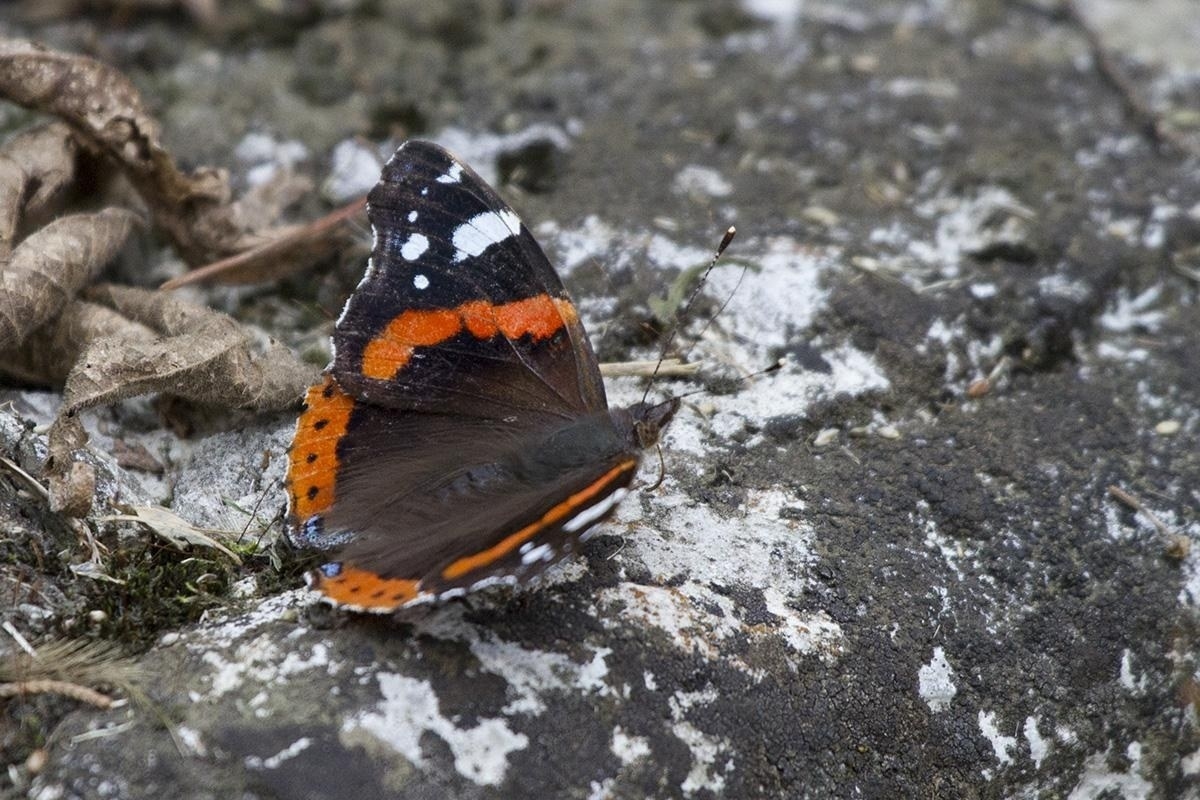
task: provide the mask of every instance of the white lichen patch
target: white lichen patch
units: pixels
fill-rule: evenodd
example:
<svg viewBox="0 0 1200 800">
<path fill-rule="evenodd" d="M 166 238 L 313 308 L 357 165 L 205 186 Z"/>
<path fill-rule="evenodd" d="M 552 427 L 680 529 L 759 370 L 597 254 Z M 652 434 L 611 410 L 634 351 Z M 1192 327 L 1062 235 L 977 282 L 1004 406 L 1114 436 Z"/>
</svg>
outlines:
<svg viewBox="0 0 1200 800">
<path fill-rule="evenodd" d="M 1099 323 L 1107 332 L 1124 333 L 1138 332 L 1143 334 L 1156 332 L 1167 317 L 1167 311 L 1155 307 L 1160 304 L 1163 286 L 1161 284 L 1152 286 L 1136 296 L 1131 296 L 1127 289 L 1122 288 L 1117 291 L 1113 305 L 1099 317 Z"/>
<path fill-rule="evenodd" d="M 1138 773 L 1140 766 L 1140 749 L 1132 746 L 1126 750 L 1128 756 L 1131 752 L 1137 759 L 1131 758 L 1128 771 L 1122 772 L 1112 771 L 1108 766 L 1109 760 L 1108 753 L 1097 753 L 1089 756 L 1085 759 L 1083 771 L 1077 783 L 1068 796 L 1068 800 L 1100 800 L 1100 798 L 1117 797 L 1127 800 L 1146 800 L 1157 795 L 1153 785 Z"/>
<path fill-rule="evenodd" d="M 993 712 L 987 712 L 980 710 L 978 714 L 978 724 L 981 734 L 990 742 L 995 757 L 1000 766 L 1012 764 L 1014 760 L 1010 752 L 1017 747 L 1017 740 L 1015 736 L 1009 736 L 1002 733 L 997 723 L 997 714 Z"/>
<path fill-rule="evenodd" d="M 344 722 L 342 729 L 343 737 L 352 742 L 362 733 L 368 734 L 418 767 L 426 765 L 419 741 L 426 732 L 433 733 L 443 740 L 453 754 L 455 768 L 462 776 L 481 786 L 497 786 L 503 782 L 507 770 L 509 753 L 527 748 L 529 742 L 525 735 L 511 730 L 505 720 L 493 718 L 480 718 L 475 726 L 461 728 L 441 714 L 439 701 L 429 682 L 393 673 L 381 672 L 376 674 L 382 698 L 373 711 L 360 712 Z"/>
<path fill-rule="evenodd" d="M 282 686 L 293 676 L 316 669 L 335 674 L 337 668 L 329 661 L 326 645 L 319 643 L 314 644 L 308 654 L 302 654 L 294 651 L 283 653 L 278 646 L 267 637 L 256 637 L 235 645 L 231 651 L 212 649 L 201 653 L 201 660 L 212 668 L 209 697 L 216 698 L 238 689 L 244 684 Z M 189 649 L 195 651 L 199 646 L 189 643 Z"/>
<path fill-rule="evenodd" d="M 579 123 L 572 121 L 564 127 L 542 123 L 534 124 L 519 130 L 503 134 L 480 131 L 471 131 L 456 127 L 445 128 L 432 137 L 464 163 L 469 164 L 484 180 L 493 185 L 497 183 L 498 175 L 496 168 L 498 158 L 503 154 L 519 150 L 532 144 L 546 142 L 563 151 L 571 149 L 573 137 L 583 131 Z"/>
<path fill-rule="evenodd" d="M 1040 765 L 1050 752 L 1052 742 L 1044 738 L 1039 731 L 1037 720 L 1034 716 L 1028 716 L 1025 721 L 1023 732 L 1028 743 L 1031 758 L 1034 762 L 1035 768 L 1040 768 Z"/>
<path fill-rule="evenodd" d="M 959 278 L 964 261 L 972 254 L 1001 243 L 1021 243 L 1028 238 L 1028 220 L 1034 216 L 1032 211 L 1019 202 L 1006 188 L 991 186 L 982 188 L 970 197 L 944 195 L 922 203 L 914 209 L 919 215 L 936 221 L 932 239 L 913 238 L 907 242 L 907 253 L 932 271 L 924 276 L 913 274 L 907 277 L 927 280 L 931 277 L 946 279 Z M 920 288 L 921 284 L 911 284 L 913 288 Z"/>
<path fill-rule="evenodd" d="M 725 783 L 725 774 L 733 768 L 733 759 L 723 756 L 729 749 L 729 742 L 723 737 L 714 736 L 704 732 L 686 718 L 688 710 L 699 705 L 706 705 L 715 701 L 718 697 L 717 691 L 710 687 L 697 692 L 677 692 L 668 700 L 674 722 L 670 728 L 675 736 L 688 746 L 693 760 L 689 773 L 680 787 L 685 795 L 691 795 L 702 790 L 708 790 L 719 796 L 723 791 Z"/>
<path fill-rule="evenodd" d="M 673 189 L 678 193 L 686 195 L 704 195 L 716 198 L 728 197 L 733 191 L 732 185 L 719 172 L 712 168 L 699 165 L 689 165 L 682 168 L 676 175 L 673 182 Z"/>
<path fill-rule="evenodd" d="M 649 756 L 651 752 L 648 739 L 642 736 L 630 735 L 618 725 L 614 730 L 610 747 L 611 751 L 616 755 L 623 765 L 629 765 L 642 758 Z"/>
<path fill-rule="evenodd" d="M 787 605 L 788 598 L 776 588 L 768 587 L 762 591 L 767 611 L 780 619 L 777 631 L 791 650 L 802 655 L 815 655 L 827 663 L 834 663 L 843 653 L 844 635 L 841 626 L 822 611 L 811 613 L 801 613 Z"/>
<path fill-rule="evenodd" d="M 384 162 L 383 155 L 378 148 L 356 138 L 340 141 L 333 149 L 329 174 L 321 187 L 322 193 L 333 202 L 344 203 L 368 193 L 379 180 L 381 168 Z"/>
<path fill-rule="evenodd" d="M 551 692 L 568 692 L 578 694 L 604 696 L 611 694 L 612 690 L 604 680 L 608 673 L 606 658 L 612 651 L 604 647 L 595 651 L 590 662 L 580 665 L 563 655 L 551 652 L 527 649 L 512 643 L 490 638 L 481 639 L 471 643 L 471 651 L 479 660 L 484 670 L 503 677 L 507 682 L 514 697 L 503 709 L 504 713 L 542 714 L 546 709 L 545 694 Z"/>
<path fill-rule="evenodd" d="M 611 627 L 621 622 L 635 624 L 642 627 L 652 627 L 665 632 L 679 649 L 685 652 L 697 651 L 707 658 L 713 658 L 718 654 L 720 641 L 736 633 L 738 629 L 737 621 L 728 610 L 719 616 L 706 610 L 691 599 L 683 588 L 668 588 L 624 582 L 601 591 L 597 605 L 606 612 L 600 617 Z M 718 598 L 728 607 L 732 606 L 729 600 L 713 593 L 711 597 Z M 700 587 L 693 585 L 688 588 L 695 592 L 707 592 Z"/>
<path fill-rule="evenodd" d="M 1139 695 L 1145 692 L 1149 683 L 1149 677 L 1144 673 L 1137 675 L 1134 666 L 1133 653 L 1127 648 L 1122 651 L 1118 680 L 1121 687 L 1132 694 Z"/>
<path fill-rule="evenodd" d="M 942 647 L 935 647 L 929 662 L 921 667 L 918 672 L 918 693 L 934 713 L 947 710 L 957 692 L 957 688 L 954 682 L 955 674 L 953 669 L 947 661 Z"/>
<path fill-rule="evenodd" d="M 286 762 L 298 756 L 312 745 L 312 740 L 308 737 L 301 737 L 290 745 L 277 753 L 268 757 L 248 756 L 244 760 L 246 767 L 254 769 L 277 769 Z"/>
<path fill-rule="evenodd" d="M 291 169 L 300 162 L 308 158 L 308 150 L 300 141 L 292 140 L 280 141 L 270 134 L 259 132 L 250 132 L 235 146 L 234 154 L 237 158 L 249 166 L 246 172 L 246 182 L 253 187 L 260 186 L 272 180 L 282 171 Z"/>
<path fill-rule="evenodd" d="M 579 663 L 559 653 L 526 648 L 501 639 L 491 632 L 468 623 L 463 617 L 463 606 L 451 604 L 442 609 L 417 625 L 422 634 L 433 638 L 466 643 L 484 671 L 499 676 L 507 682 L 510 699 L 501 711 L 506 714 L 538 715 L 545 712 L 547 705 L 546 695 L 556 693 L 601 697 L 610 696 L 615 691 L 606 680 L 609 672 L 607 660 L 612 651 L 608 648 L 595 648 L 589 661 Z"/>
<path fill-rule="evenodd" d="M 697 503 L 681 493 L 669 491 L 673 484 L 668 471 L 667 492 L 655 501 L 656 516 L 662 517 L 661 529 L 642 521 L 636 537 L 631 537 L 621 557 L 635 557 L 655 575 L 663 579 L 682 573 L 695 583 L 736 583 L 761 589 L 775 586 L 785 597 L 799 596 L 807 584 L 807 567 L 815 561 L 812 528 L 806 521 L 780 518 L 779 510 L 787 504 L 788 496 L 782 490 L 750 493 L 746 507 L 731 515 L 721 514 L 709 505 Z M 627 503 L 619 510 L 618 523 L 627 520 L 626 513 L 635 514 L 634 503 Z"/>
<path fill-rule="evenodd" d="M 278 620 L 283 613 L 303 602 L 307 593 L 303 590 L 295 590 L 263 600 L 247 612 L 196 630 L 187 640 L 186 647 L 189 652 L 198 656 L 210 671 L 199 676 L 207 692 L 192 692 L 197 700 L 212 700 L 248 686 L 252 689 L 263 686 L 276 690 L 286 685 L 292 677 L 318 670 L 334 676 L 340 668 L 330 660 L 327 645 L 318 642 L 306 651 L 296 649 L 285 652 L 269 633 L 258 634 L 259 628 Z M 260 707 L 256 709 L 257 716 L 265 716 L 267 709 Z"/>
</svg>

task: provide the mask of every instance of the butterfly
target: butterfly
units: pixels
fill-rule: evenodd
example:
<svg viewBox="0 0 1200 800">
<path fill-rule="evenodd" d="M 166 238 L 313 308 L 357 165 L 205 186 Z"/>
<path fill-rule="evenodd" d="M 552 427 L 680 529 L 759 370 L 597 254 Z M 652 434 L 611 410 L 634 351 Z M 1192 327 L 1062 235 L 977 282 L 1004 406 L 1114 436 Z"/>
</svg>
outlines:
<svg viewBox="0 0 1200 800">
<path fill-rule="evenodd" d="M 398 147 L 367 199 L 374 241 L 366 272 L 337 321 L 333 337 L 334 356 L 321 381 L 309 389 L 288 456 L 287 536 L 295 546 L 330 551 L 332 560 L 307 575 L 308 584 L 331 603 L 362 611 L 389 612 L 420 603 L 449 599 L 494 584 L 527 582 L 576 551 L 628 493 L 644 449 L 654 446 L 679 407 L 679 399 L 610 409 L 595 355 L 576 307 L 540 246 L 518 216 L 480 176 L 437 144 L 412 139 Z"/>
</svg>

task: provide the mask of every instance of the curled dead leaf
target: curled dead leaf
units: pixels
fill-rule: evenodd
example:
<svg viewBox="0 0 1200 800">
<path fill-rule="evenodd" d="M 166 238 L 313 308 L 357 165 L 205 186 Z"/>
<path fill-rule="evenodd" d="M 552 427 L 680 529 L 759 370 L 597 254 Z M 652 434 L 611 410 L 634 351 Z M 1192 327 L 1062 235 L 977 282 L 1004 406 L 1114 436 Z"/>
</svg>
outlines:
<svg viewBox="0 0 1200 800">
<path fill-rule="evenodd" d="M 110 308 L 77 298 L 67 306 L 53 323 L 40 328 L 30 335 L 24 346 L 15 350 L 0 353 L 0 372 L 28 384 L 61 387 L 88 342 L 102 338 L 126 338 L 132 340 L 153 338 L 157 334 L 149 328 L 126 318 Z"/>
<path fill-rule="evenodd" d="M 63 319 L 93 338 L 81 342 L 65 383 L 63 405 L 48 434 L 47 478 L 52 491 L 68 495 L 78 486 L 72 473 L 77 452 L 86 446 L 87 438 L 78 418 L 78 411 L 146 393 L 162 393 L 204 404 L 262 410 L 278 410 L 298 404 L 306 388 L 316 380 L 316 369 L 298 360 L 286 347 L 243 326 L 224 314 L 188 303 L 161 292 L 103 284 L 87 292 L 92 303 L 78 303 Z M 77 514 L 83 506 L 75 502 L 63 508 Z M 57 335 L 51 338 L 61 343 L 71 337 Z"/>
<path fill-rule="evenodd" d="M 87 296 L 159 334 L 154 340 L 95 340 L 88 345 L 66 383 L 65 404 L 78 409 L 146 393 L 166 393 L 199 403 L 260 410 L 278 410 L 295 406 L 317 374 L 315 368 L 300 361 L 288 348 L 221 313 L 156 291 L 113 285 L 93 286 Z"/>
<path fill-rule="evenodd" d="M 159 123 L 145 111 L 138 89 L 119 70 L 89 57 L 55 51 L 25 40 L 0 40 L 0 95 L 20 105 L 61 118 L 86 145 L 117 163 L 148 205 L 157 225 L 167 233 L 182 256 L 191 263 L 203 263 L 241 250 L 242 232 L 231 209 L 227 174 L 217 169 L 200 169 L 188 175 L 179 169 L 162 143 Z"/>
<path fill-rule="evenodd" d="M 0 264 L 0 352 L 19 348 L 33 331 L 56 317 L 77 293 L 89 284 L 122 248 L 138 217 L 131 212 L 120 209 L 106 209 L 96 213 L 72 215 L 58 219 L 27 237 L 6 262 Z"/>
<path fill-rule="evenodd" d="M 26 183 L 25 172 L 17 162 L 0 153 L 0 260 L 7 259 L 16 241 L 17 229 L 21 219 L 21 212 Z"/>
<path fill-rule="evenodd" d="M 51 511 L 69 517 L 83 517 L 89 512 L 92 506 L 96 488 L 96 476 L 94 468 L 90 465 L 79 461 L 72 461 L 59 480 L 51 481 L 49 487 L 49 503 Z"/>
<path fill-rule="evenodd" d="M 18 228 L 23 225 L 27 229 L 44 224 L 61 209 L 61 204 L 74 177 L 77 144 L 68 126 L 56 122 L 22 131 L 10 139 L 0 151 L 0 259 L 5 259 L 16 242 Z"/>
</svg>

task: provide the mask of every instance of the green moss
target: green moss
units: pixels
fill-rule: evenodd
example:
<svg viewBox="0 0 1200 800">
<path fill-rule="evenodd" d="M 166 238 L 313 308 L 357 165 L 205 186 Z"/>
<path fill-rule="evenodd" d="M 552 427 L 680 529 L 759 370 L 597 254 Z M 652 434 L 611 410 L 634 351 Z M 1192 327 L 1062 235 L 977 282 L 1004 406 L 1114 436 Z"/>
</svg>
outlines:
<svg viewBox="0 0 1200 800">
<path fill-rule="evenodd" d="M 149 646 L 161 632 L 196 621 L 205 610 L 227 604 L 228 588 L 238 576 L 238 567 L 224 558 L 185 554 L 173 549 L 156 546 L 114 557 L 108 566 L 110 575 L 121 583 L 100 583 L 91 606 L 107 613 L 107 619 L 96 632 L 100 637 L 126 643 L 138 649 Z"/>
</svg>

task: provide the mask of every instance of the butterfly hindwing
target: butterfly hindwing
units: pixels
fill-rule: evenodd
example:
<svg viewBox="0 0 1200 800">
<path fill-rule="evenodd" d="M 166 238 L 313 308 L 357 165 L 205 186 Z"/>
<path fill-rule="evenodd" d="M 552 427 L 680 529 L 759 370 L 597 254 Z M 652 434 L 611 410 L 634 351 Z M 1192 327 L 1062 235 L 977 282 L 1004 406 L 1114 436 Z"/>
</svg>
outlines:
<svg viewBox="0 0 1200 800">
<path fill-rule="evenodd" d="M 471 170 L 435 144 L 412 140 L 401 147 L 384 168 L 381 180 L 369 196 L 369 213 L 376 237 L 370 268 L 336 325 L 334 374 L 345 389 L 361 400 L 397 409 L 451 408 L 462 415 L 498 418 L 518 412 L 561 417 L 606 406 L 596 360 L 573 303 L 539 246 L 513 210 Z"/>
<path fill-rule="evenodd" d="M 317 586 L 336 601 L 364 608 L 392 608 L 424 598 L 444 597 L 494 582 L 528 580 L 575 551 L 589 529 L 612 511 L 632 480 L 639 460 L 605 412 L 587 415 L 558 426 L 531 429 L 419 412 L 400 412 L 360 402 L 351 409 L 336 447 L 337 466 L 327 505 L 318 507 L 305 497 L 296 508 L 316 511 L 292 539 L 311 546 L 338 548 L 338 562 L 316 575 Z M 292 455 L 292 477 L 301 479 L 306 458 Z"/>
</svg>

